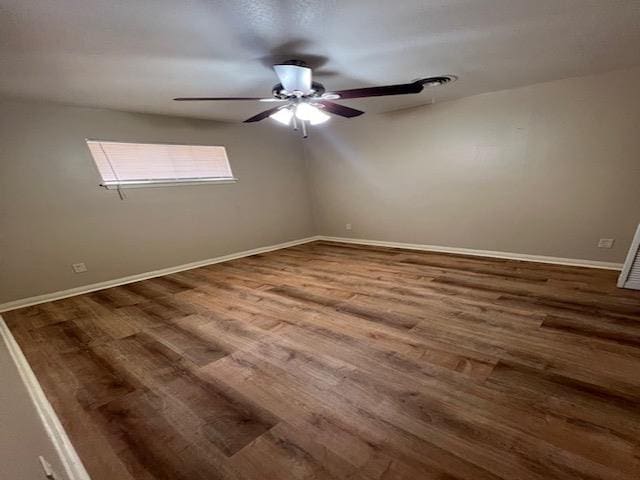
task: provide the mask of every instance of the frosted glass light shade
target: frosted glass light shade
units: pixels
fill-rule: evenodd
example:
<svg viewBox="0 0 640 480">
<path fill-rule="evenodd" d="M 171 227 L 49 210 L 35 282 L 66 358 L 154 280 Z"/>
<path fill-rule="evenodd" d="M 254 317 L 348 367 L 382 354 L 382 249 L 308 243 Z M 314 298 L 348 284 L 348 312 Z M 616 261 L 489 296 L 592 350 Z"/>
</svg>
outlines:
<svg viewBox="0 0 640 480">
<path fill-rule="evenodd" d="M 293 112 L 288 108 L 283 108 L 269 116 L 271 118 L 284 125 L 289 125 L 293 116 Z"/>
<path fill-rule="evenodd" d="M 329 120 L 330 116 L 326 114 L 316 107 L 307 103 L 300 103 L 296 108 L 296 112 L 295 114 L 298 119 L 305 121 L 309 121 L 311 125 L 315 125 L 323 123 Z"/>
</svg>

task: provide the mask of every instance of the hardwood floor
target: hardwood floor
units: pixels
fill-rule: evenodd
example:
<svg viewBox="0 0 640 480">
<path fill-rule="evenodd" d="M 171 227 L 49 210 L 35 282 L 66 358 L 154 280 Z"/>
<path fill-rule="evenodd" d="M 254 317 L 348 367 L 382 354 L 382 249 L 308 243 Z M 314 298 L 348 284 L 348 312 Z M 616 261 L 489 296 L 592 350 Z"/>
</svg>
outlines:
<svg viewBox="0 0 640 480">
<path fill-rule="evenodd" d="M 615 288 L 617 272 L 434 253 L 316 242 L 9 312 L 3 314 L 94 480 L 301 479 L 539 479 L 640 479 L 640 293 Z"/>
</svg>

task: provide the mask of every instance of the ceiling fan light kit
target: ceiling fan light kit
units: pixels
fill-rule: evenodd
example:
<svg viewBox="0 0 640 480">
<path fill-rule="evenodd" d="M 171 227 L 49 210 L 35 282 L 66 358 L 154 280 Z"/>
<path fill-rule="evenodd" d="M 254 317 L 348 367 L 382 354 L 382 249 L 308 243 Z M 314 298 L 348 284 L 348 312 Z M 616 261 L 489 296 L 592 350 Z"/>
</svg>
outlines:
<svg viewBox="0 0 640 480">
<path fill-rule="evenodd" d="M 330 119 L 330 114 L 350 118 L 362 115 L 363 111 L 332 102 L 331 100 L 336 100 L 420 93 L 424 88 L 444 85 L 458 79 L 452 75 L 445 75 L 415 80 L 411 83 L 361 88 L 327 92 L 322 84 L 312 81 L 312 69 L 305 63 L 299 60 L 290 60 L 281 64 L 274 65 L 274 70 L 280 82 L 272 88 L 272 98 L 247 97 L 203 97 L 175 98 L 176 101 L 253 101 L 286 103 L 262 112 L 246 120 L 245 123 L 257 122 L 269 117 L 286 126 L 292 125 L 295 131 L 300 124 L 304 139 L 308 136 L 307 124 L 314 125 L 324 123 Z"/>
</svg>

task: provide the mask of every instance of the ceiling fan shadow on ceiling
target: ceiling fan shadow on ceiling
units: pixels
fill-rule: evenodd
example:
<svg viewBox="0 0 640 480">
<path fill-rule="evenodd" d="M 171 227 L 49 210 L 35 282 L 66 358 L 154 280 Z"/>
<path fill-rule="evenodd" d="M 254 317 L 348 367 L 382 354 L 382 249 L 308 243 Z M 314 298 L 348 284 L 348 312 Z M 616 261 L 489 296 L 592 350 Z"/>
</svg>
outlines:
<svg viewBox="0 0 640 480">
<path fill-rule="evenodd" d="M 244 123 L 258 122 L 268 117 L 295 130 L 300 129 L 304 138 L 308 137 L 308 126 L 321 124 L 329 120 L 331 114 L 347 118 L 354 118 L 365 112 L 331 101 L 336 100 L 421 93 L 424 88 L 444 85 L 457 79 L 453 74 L 419 79 L 410 83 L 360 88 L 327 92 L 322 84 L 312 80 L 312 69 L 301 60 L 291 60 L 273 66 L 275 72 L 280 82 L 272 88 L 272 98 L 246 97 L 179 97 L 174 101 L 244 101 L 277 102 L 279 105 L 264 111 L 244 121 Z"/>
</svg>

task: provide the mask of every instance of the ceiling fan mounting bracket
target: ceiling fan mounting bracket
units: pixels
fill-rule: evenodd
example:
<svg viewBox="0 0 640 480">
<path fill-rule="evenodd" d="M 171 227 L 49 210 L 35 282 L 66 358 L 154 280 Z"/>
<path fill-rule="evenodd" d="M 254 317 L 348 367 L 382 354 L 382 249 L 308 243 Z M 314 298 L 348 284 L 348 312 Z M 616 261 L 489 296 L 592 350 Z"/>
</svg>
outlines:
<svg viewBox="0 0 640 480">
<path fill-rule="evenodd" d="M 292 59 L 283 62 L 277 65 L 291 65 L 311 69 L 311 67 L 305 62 L 301 60 L 296 59 Z"/>
</svg>

